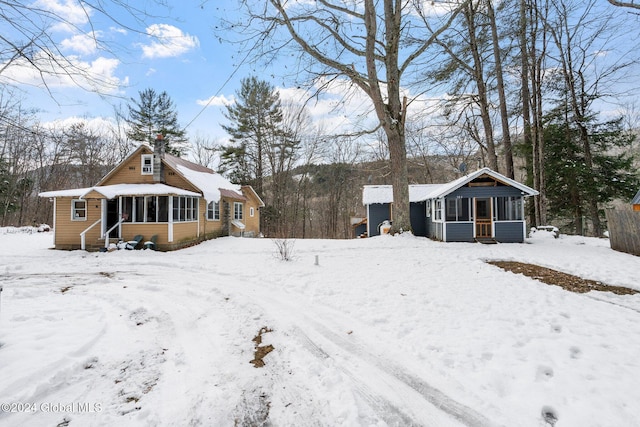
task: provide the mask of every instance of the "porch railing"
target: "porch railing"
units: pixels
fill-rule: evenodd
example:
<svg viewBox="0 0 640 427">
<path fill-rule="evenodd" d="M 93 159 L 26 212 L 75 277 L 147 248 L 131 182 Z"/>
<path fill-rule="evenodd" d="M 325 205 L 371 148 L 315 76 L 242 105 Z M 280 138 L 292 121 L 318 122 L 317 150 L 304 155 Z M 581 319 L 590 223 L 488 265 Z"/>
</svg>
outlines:
<svg viewBox="0 0 640 427">
<path fill-rule="evenodd" d="M 86 249 L 86 233 L 91 229 L 102 221 L 103 220 L 99 219 L 83 231 L 80 233 L 81 241 L 81 249 L 84 250 Z"/>
<path fill-rule="evenodd" d="M 110 237 L 109 236 L 111 232 L 112 231 L 117 227 L 121 225 L 124 222 L 125 218 L 123 217 L 117 223 L 104 233 L 105 244 L 105 248 L 108 248 L 109 246 L 109 241 Z"/>
</svg>

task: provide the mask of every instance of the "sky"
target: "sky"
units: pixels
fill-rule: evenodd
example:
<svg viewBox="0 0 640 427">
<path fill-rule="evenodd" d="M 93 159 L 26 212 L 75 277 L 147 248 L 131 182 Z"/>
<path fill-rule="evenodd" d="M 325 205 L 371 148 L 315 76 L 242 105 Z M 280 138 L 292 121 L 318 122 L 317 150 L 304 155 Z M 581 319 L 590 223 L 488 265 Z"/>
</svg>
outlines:
<svg viewBox="0 0 640 427">
<path fill-rule="evenodd" d="M 66 57 L 100 75 L 103 83 L 96 87 L 80 79 L 73 82 L 68 78 L 47 78 L 47 88 L 43 87 L 40 77 L 24 67 L 11 67 L 0 73 L 0 81 L 17 83 L 25 108 L 37 108 L 41 121 L 61 120 L 71 117 L 100 118 L 114 118 L 114 108 L 125 107 L 131 98 L 138 99 L 139 92 L 148 88 L 167 92 L 177 107 L 179 121 L 192 137 L 199 135 L 214 139 L 228 138 L 220 124 L 229 124 L 222 114 L 225 104 L 233 101 L 241 79 L 253 75 L 269 82 L 279 91 L 282 99 L 305 101 L 310 97 L 282 77 L 281 68 L 287 64 L 280 62 L 269 66 L 244 59 L 247 53 L 239 52 L 240 46 L 221 41 L 219 29 L 221 19 L 237 19 L 237 1 L 188 1 L 174 0 L 156 1 L 150 0 L 136 1 L 134 14 L 113 2 L 106 2 L 111 19 L 99 13 L 80 9 L 76 0 L 35 0 L 34 6 L 66 17 L 66 25 L 52 25 L 48 33 Z M 370 102 L 362 93 L 345 99 L 345 86 L 333 85 L 319 101 L 313 100 L 307 106 L 312 119 L 322 120 L 329 129 L 342 126 L 353 132 L 371 127 Z M 97 47 L 92 34 L 101 42 Z"/>
<path fill-rule="evenodd" d="M 610 249 L 609 240 L 538 232 L 521 244 L 442 243 L 406 234 L 349 240 L 290 239 L 290 262 L 280 260 L 273 240 L 225 237 L 173 252 L 115 250 L 103 253 L 51 250 L 53 234 L 0 227 L 1 286 L 0 301 L 0 424 L 4 426 L 235 426 L 239 425 L 310 426 L 567 427 L 637 426 L 640 418 L 640 296 L 594 291 L 580 295 L 486 263 L 490 260 L 518 261 L 540 265 L 611 285 L 639 289 L 640 258 Z M 251 364 L 258 344 L 251 340 L 262 330 L 260 347 L 273 346 L 260 369 Z"/>
<path fill-rule="evenodd" d="M 97 86 L 80 79 L 73 82 L 68 78 L 46 78 L 48 88 L 44 88 L 40 77 L 25 67 L 12 67 L 2 72 L 1 79 L 16 83 L 24 100 L 23 107 L 36 108 L 42 121 L 61 120 L 69 117 L 112 118 L 116 107 L 125 107 L 131 98 L 137 99 L 140 91 L 151 88 L 158 92 L 166 91 L 177 106 L 179 123 L 193 136 L 199 135 L 216 139 L 228 137 L 219 125 L 228 123 L 222 113 L 225 104 L 233 101 L 235 92 L 240 88 L 240 79 L 254 75 L 272 84 L 280 93 L 282 99 L 305 100 L 305 94 L 296 88 L 290 88 L 277 74 L 278 64 L 273 67 L 252 64 L 238 46 L 221 40 L 215 30 L 221 19 L 237 17 L 232 2 L 204 1 L 199 2 L 171 0 L 163 2 L 164 6 L 150 0 L 136 3 L 138 21 L 129 11 L 108 2 L 112 20 L 97 12 L 86 14 L 73 0 L 36 0 L 36 6 L 68 18 L 68 25 L 53 25 L 49 33 L 61 52 L 68 58 L 100 76 L 102 83 Z M 329 94 L 327 102 L 309 104 L 311 115 L 324 116 L 331 108 L 332 98 L 342 99 L 342 89 L 338 88 L 334 96 Z M 368 108 L 368 103 L 360 99 L 352 99 L 353 109 Z M 96 46 L 92 33 L 102 44 Z M 331 120 L 345 121 L 339 115 Z M 78 88 L 76 82 L 85 88 Z"/>
</svg>

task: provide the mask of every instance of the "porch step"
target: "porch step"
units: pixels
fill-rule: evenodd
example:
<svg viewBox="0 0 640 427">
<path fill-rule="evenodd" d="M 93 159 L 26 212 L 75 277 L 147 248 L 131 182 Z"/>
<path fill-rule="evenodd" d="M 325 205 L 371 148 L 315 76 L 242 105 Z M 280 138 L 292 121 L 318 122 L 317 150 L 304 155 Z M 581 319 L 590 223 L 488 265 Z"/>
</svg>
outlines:
<svg viewBox="0 0 640 427">
<path fill-rule="evenodd" d="M 497 244 L 498 242 L 493 238 L 476 238 L 475 241 L 482 244 Z"/>
</svg>

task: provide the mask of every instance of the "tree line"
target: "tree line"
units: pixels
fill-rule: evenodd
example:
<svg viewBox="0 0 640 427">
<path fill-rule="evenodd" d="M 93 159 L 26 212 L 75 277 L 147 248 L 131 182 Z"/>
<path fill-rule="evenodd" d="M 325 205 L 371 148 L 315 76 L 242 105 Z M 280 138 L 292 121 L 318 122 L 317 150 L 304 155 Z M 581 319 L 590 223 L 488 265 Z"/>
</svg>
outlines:
<svg viewBox="0 0 640 427">
<path fill-rule="evenodd" d="M 210 141 L 205 137 L 189 138 L 180 127 L 175 107 L 166 93 L 147 88 L 99 132 L 82 123 L 46 128 L 37 122 L 36 112 L 24 112 L 5 89 L 1 109 L 0 193 L 2 224 L 42 221 L 43 210 L 34 195 L 36 191 L 90 185 L 129 153 L 136 141 L 152 142 L 159 131 L 171 136 L 165 140 L 167 151 L 212 166 L 220 158 L 219 169 L 234 181 L 253 185 L 266 204 L 263 214 L 263 229 L 267 235 L 286 237 L 349 237 L 351 216 L 361 216 L 360 193 L 363 184 L 394 184 L 394 232 L 409 230 L 408 183 L 442 182 L 456 177 L 456 170 L 484 165 L 526 183 L 541 192 L 528 207 L 531 225 L 557 224 L 570 233 L 601 235 L 605 229 L 603 209 L 614 200 L 630 198 L 639 188 L 634 106 L 618 105 L 614 116 L 599 113 L 635 87 L 638 47 L 628 33 L 638 30 L 634 3 L 561 0 L 519 0 L 513 3 L 482 0 L 420 2 L 412 0 L 347 2 L 326 0 L 290 5 L 280 0 L 252 0 L 239 3 L 245 14 L 236 21 L 221 22 L 219 38 L 252 46 L 256 62 L 274 61 L 285 54 L 299 61 L 295 74 L 277 76 L 290 85 L 311 89 L 317 96 L 333 82 L 343 81 L 370 99 L 374 126 L 357 132 L 335 131 L 313 122 L 304 106 L 282 100 L 274 85 L 252 76 L 243 79 L 234 104 L 226 107 L 228 142 Z"/>
</svg>

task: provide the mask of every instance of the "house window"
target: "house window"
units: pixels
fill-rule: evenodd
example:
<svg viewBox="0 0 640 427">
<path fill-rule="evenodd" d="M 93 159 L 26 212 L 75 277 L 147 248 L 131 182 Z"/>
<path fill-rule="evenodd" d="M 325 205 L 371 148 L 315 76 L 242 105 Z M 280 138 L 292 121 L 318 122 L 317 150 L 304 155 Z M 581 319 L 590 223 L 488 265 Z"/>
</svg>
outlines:
<svg viewBox="0 0 640 427">
<path fill-rule="evenodd" d="M 250 217 L 254 217 L 255 213 L 255 211 L 254 207 L 250 207 Z"/>
<path fill-rule="evenodd" d="M 497 220 L 503 220 L 507 221 L 511 220 L 515 221 L 523 219 L 522 212 L 522 197 L 497 197 L 496 202 Z"/>
<path fill-rule="evenodd" d="M 450 198 L 446 199 L 446 221 L 470 221 L 470 202 L 469 198 L 457 197 L 455 198 Z"/>
<path fill-rule="evenodd" d="M 434 211 L 435 219 L 436 221 L 440 221 L 442 218 L 442 201 L 441 199 L 437 199 L 435 202 L 435 213 Z"/>
<path fill-rule="evenodd" d="M 72 200 L 72 220 L 77 221 L 86 221 L 87 217 L 87 205 L 85 200 Z"/>
<path fill-rule="evenodd" d="M 123 221 L 126 222 L 132 222 L 133 220 L 133 197 L 122 197 L 122 213 Z"/>
<path fill-rule="evenodd" d="M 234 220 L 243 220 L 243 204 L 239 202 L 234 202 Z"/>
<path fill-rule="evenodd" d="M 211 202 L 208 204 L 207 211 L 207 219 L 210 220 L 220 220 L 220 207 L 219 202 Z"/>
<path fill-rule="evenodd" d="M 153 175 L 153 155 L 147 154 L 141 156 L 141 165 L 142 175 Z"/>
<path fill-rule="evenodd" d="M 157 218 L 156 217 L 157 212 L 156 205 L 156 196 L 146 196 L 145 199 L 146 211 L 145 218 L 145 222 L 156 222 Z"/>
<path fill-rule="evenodd" d="M 194 221 L 198 218 L 196 213 L 198 204 L 198 199 L 194 197 L 188 196 L 173 196 L 173 208 L 172 217 L 174 222 L 179 222 Z"/>
<path fill-rule="evenodd" d="M 168 222 L 168 196 L 158 196 L 157 201 L 157 222 Z"/>
<path fill-rule="evenodd" d="M 135 206 L 135 222 L 144 222 L 145 218 L 145 214 L 144 210 L 145 208 L 144 197 L 136 197 L 134 198 L 135 202 L 134 204 Z"/>
<path fill-rule="evenodd" d="M 431 217 L 431 202 L 432 201 L 428 200 L 426 202 L 426 215 L 427 217 Z"/>
<path fill-rule="evenodd" d="M 168 196 L 143 196 L 131 197 L 122 197 L 122 211 L 124 222 L 135 222 L 140 223 L 147 222 L 168 222 Z"/>
</svg>

